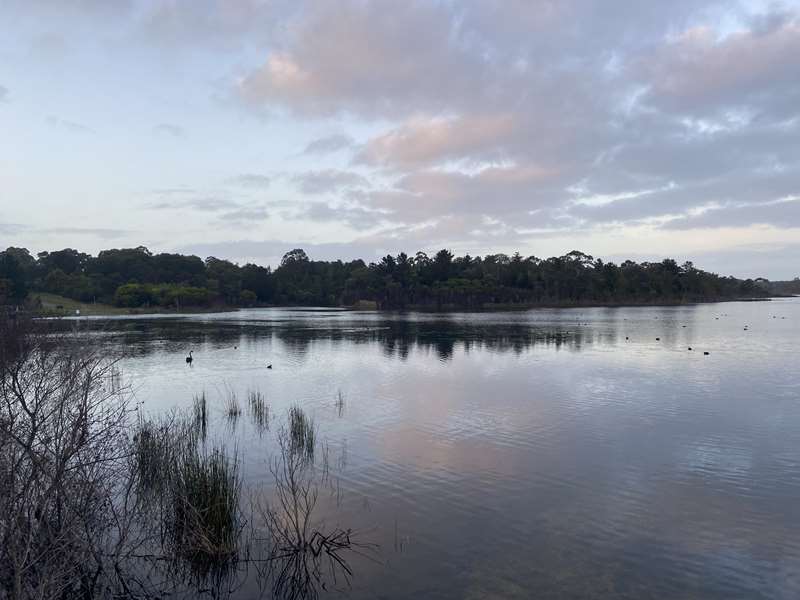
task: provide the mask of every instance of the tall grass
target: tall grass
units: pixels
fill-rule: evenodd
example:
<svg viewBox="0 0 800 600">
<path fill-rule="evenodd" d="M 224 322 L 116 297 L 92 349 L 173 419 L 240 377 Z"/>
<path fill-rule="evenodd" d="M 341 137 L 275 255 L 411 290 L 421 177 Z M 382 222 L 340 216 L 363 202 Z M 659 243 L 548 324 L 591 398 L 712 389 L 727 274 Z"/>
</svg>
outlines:
<svg viewBox="0 0 800 600">
<path fill-rule="evenodd" d="M 202 440 L 205 440 L 207 436 L 208 422 L 208 412 L 207 401 L 205 391 L 204 391 L 199 395 L 195 395 L 193 401 L 193 407 L 194 423 Z"/>
<path fill-rule="evenodd" d="M 223 407 L 225 415 L 227 416 L 229 420 L 234 420 L 241 416 L 242 410 L 236 393 L 232 390 L 228 390 L 223 402 Z"/>
<path fill-rule="evenodd" d="M 316 443 L 316 427 L 312 418 L 308 417 L 304 411 L 298 404 L 290 408 L 289 415 L 289 426 L 290 448 L 293 452 L 297 452 L 309 460 L 313 460 Z"/>
<path fill-rule="evenodd" d="M 200 443 L 204 428 L 203 396 L 196 397 L 191 413 L 175 414 L 156 420 L 139 419 L 134 440 L 134 455 L 140 490 L 146 493 L 150 503 L 156 502 L 167 536 L 162 540 L 169 555 L 185 562 L 195 576 L 202 578 L 223 571 L 236 556 L 239 535 L 241 479 L 236 458 L 228 458 L 223 448 L 215 447 L 207 451 Z"/>
<path fill-rule="evenodd" d="M 172 425 L 165 420 L 157 421 L 146 419 L 140 414 L 136 426 L 133 441 L 134 462 L 136 466 L 138 486 L 141 492 L 163 492 L 165 487 L 167 470 L 172 461 L 173 454 Z"/>
<path fill-rule="evenodd" d="M 263 394 L 259 391 L 255 390 L 248 391 L 248 404 L 252 420 L 257 429 L 261 432 L 269 428 L 269 407 Z"/>
<path fill-rule="evenodd" d="M 170 538 L 175 553 L 189 561 L 192 566 L 202 572 L 214 568 L 221 567 L 236 557 L 240 530 L 239 521 L 239 503 L 241 492 L 241 480 L 236 459 L 229 459 L 221 448 L 214 448 L 209 453 L 186 447 L 178 456 L 171 480 L 169 499 L 171 504 Z"/>
</svg>

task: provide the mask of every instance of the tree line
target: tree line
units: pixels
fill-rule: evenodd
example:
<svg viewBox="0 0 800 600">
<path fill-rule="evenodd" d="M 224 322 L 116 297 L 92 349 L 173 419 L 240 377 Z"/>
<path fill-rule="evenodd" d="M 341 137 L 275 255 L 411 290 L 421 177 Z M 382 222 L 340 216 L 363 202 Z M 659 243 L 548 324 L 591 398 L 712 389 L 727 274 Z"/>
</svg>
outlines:
<svg viewBox="0 0 800 600">
<path fill-rule="evenodd" d="M 168 253 L 153 253 L 143 246 L 135 248 L 103 250 L 96 257 L 71 248 L 32 255 L 27 249 L 11 247 L 0 253 L 0 304 L 23 304 L 32 292 L 52 293 L 83 302 L 100 302 L 128 308 L 164 307 L 177 309 L 203 307 L 272 305 L 333 306 L 369 305 L 384 309 L 507 306 L 575 306 L 595 304 L 684 303 L 762 297 L 770 293 L 764 281 L 721 276 L 697 268 L 690 262 L 679 264 L 670 258 L 657 262 L 606 262 L 578 251 L 545 259 L 519 255 L 455 256 L 446 248 L 429 257 L 426 253 L 387 255 L 377 262 L 312 261 L 301 248 L 286 253 L 277 269 L 249 263 L 241 266 L 227 260 Z"/>
</svg>

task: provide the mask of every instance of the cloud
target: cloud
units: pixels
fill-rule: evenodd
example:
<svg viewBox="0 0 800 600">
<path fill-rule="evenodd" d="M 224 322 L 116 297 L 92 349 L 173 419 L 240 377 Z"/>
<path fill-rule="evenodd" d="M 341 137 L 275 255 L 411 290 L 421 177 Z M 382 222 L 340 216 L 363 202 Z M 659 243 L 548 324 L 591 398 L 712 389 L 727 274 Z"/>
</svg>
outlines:
<svg viewBox="0 0 800 600">
<path fill-rule="evenodd" d="M 30 225 L 11 223 L 0 223 L 0 232 L 10 235 L 28 234 L 49 235 L 71 235 L 96 237 L 106 239 L 112 239 L 122 237 L 132 233 L 137 233 L 133 230 L 110 228 L 72 227 L 65 226 L 57 227 L 41 227 Z"/>
<path fill-rule="evenodd" d="M 357 161 L 366 164 L 406 168 L 440 163 L 445 160 L 479 157 L 486 158 L 493 154 L 502 157 L 501 147 L 514 131 L 516 125 L 511 115 L 476 115 L 453 118 L 413 118 L 397 128 L 369 140 L 356 157 Z"/>
<path fill-rule="evenodd" d="M 53 234 L 92 236 L 107 239 L 112 239 L 126 236 L 134 232 L 133 230 L 109 228 L 95 228 L 73 227 L 56 227 L 52 228 L 43 228 L 39 229 L 42 233 Z"/>
<path fill-rule="evenodd" d="M 269 214 L 267 207 L 259 206 L 243 206 L 234 210 L 222 213 L 218 218 L 222 221 L 238 223 L 247 223 L 255 225 L 256 222 L 266 220 Z"/>
<path fill-rule="evenodd" d="M 240 208 L 240 203 L 229 199 L 210 196 L 201 196 L 182 199 L 179 197 L 192 192 L 180 189 L 176 190 L 168 190 L 166 195 L 169 199 L 164 199 L 146 203 L 145 208 L 152 210 L 184 210 L 188 209 L 201 212 L 217 212 L 229 210 L 234 210 Z"/>
<path fill-rule="evenodd" d="M 0 233 L 10 235 L 14 235 L 25 231 L 29 229 L 28 226 L 16 223 L 0 223 Z"/>
<path fill-rule="evenodd" d="M 270 186 L 271 182 L 271 178 L 268 176 L 260 174 L 248 173 L 244 173 L 228 178 L 228 182 L 234 185 L 252 188 L 266 188 Z"/>
<path fill-rule="evenodd" d="M 51 115 L 46 118 L 46 121 L 51 127 L 78 134 L 94 133 L 94 130 L 89 126 L 76 122 L 59 118 L 55 116 Z"/>
<path fill-rule="evenodd" d="M 338 134 L 333 134 L 315 139 L 308 143 L 304 149 L 303 154 L 310 155 L 316 155 L 332 153 L 350 147 L 354 144 L 353 138 L 345 134 L 340 133 Z"/>
<path fill-rule="evenodd" d="M 699 114 L 740 107 L 761 112 L 770 107 L 780 111 L 789 110 L 787 103 L 793 103 L 795 108 L 800 100 L 800 64 L 797 59 L 800 54 L 800 20 L 795 16 L 774 13 L 760 16 L 752 21 L 749 29 L 734 32 L 721 38 L 718 32 L 708 25 L 695 26 L 683 31 L 668 43 L 643 60 L 639 66 L 650 85 L 646 100 L 666 109 Z"/>
<path fill-rule="evenodd" d="M 2 85 L 0 85 L 0 103 L 5 102 L 7 99 L 9 92 L 8 88 Z"/>
<path fill-rule="evenodd" d="M 323 2 L 313 3 L 291 30 L 285 47 L 273 49 L 263 65 L 240 80 L 239 91 L 245 99 L 253 104 L 276 103 L 296 113 L 320 115 L 347 112 L 370 116 L 389 114 L 404 115 L 419 109 L 442 110 L 448 108 L 448 101 L 460 97 L 473 96 L 480 88 L 480 79 L 490 72 L 490 65 L 462 48 L 462 44 L 447 8 L 436 3 L 411 1 L 395 4 L 390 11 L 380 2 L 348 2 L 333 4 Z M 408 42 L 412 31 L 413 43 Z"/>
<path fill-rule="evenodd" d="M 324 202 L 312 202 L 291 217 L 298 220 L 310 220 L 316 222 L 341 222 L 359 230 L 370 229 L 385 223 L 387 219 L 387 211 L 371 210 L 358 206 L 349 206 L 345 205 L 333 206 Z"/>
<path fill-rule="evenodd" d="M 519 243 L 533 251 L 540 240 L 558 238 L 567 250 L 613 233 L 646 232 L 664 239 L 717 236 L 731 246 L 741 243 L 729 230 L 791 232 L 798 222 L 795 198 L 800 192 L 800 4 L 791 2 L 704 0 L 610 3 L 569 0 L 440 1 L 412 0 L 388 5 L 378 0 L 277 0 L 128 2 L 117 12 L 97 0 L 64 3 L 12 0 L 12 13 L 30 28 L 18 54 L 42 78 L 47 61 L 30 58 L 37 39 L 67 44 L 64 59 L 94 75 L 89 94 L 114 93 L 118 81 L 86 57 L 102 56 L 97 47 L 115 47 L 121 59 L 154 60 L 141 71 L 148 85 L 159 86 L 180 68 L 182 83 L 224 102 L 183 104 L 193 122 L 208 122 L 210 132 L 243 126 L 216 112 L 220 105 L 260 119 L 252 129 L 273 124 L 282 137 L 226 146 L 225 173 L 240 173 L 235 165 L 262 164 L 265 174 L 245 172 L 224 180 L 222 190 L 207 192 L 207 174 L 201 170 L 187 188 L 166 188 L 150 198 L 150 210 L 189 210 L 201 213 L 217 238 L 273 216 L 307 224 L 309 240 L 330 233 L 329 222 L 372 232 L 371 239 L 355 238 L 352 243 L 370 252 L 401 245 L 459 244 L 473 252 Z M 182 149 L 188 158 L 207 165 L 215 141 L 200 139 Z M 159 99 L 141 99 L 143 108 L 158 116 L 176 90 L 164 84 Z M 285 196 L 266 205 L 237 199 L 269 187 Z M 51 116 L 52 126 L 83 133 L 88 127 Z M 167 181 L 173 165 L 155 169 L 154 181 Z M 181 135 L 174 124 L 162 123 L 161 134 Z M 636 244 L 649 238 L 644 234 L 624 243 Z M 104 31 L 101 43 L 89 34 Z M 285 147 L 301 150 L 286 157 Z"/>
<path fill-rule="evenodd" d="M 327 170 L 311 171 L 293 175 L 291 179 L 301 192 L 308 195 L 331 193 L 335 193 L 343 189 L 366 187 L 369 185 L 368 179 L 354 172 L 331 169 Z"/>
<path fill-rule="evenodd" d="M 397 218 L 407 223 L 445 216 L 466 215 L 488 215 L 500 218 L 526 219 L 531 212 L 553 205 L 555 201 L 549 182 L 559 174 L 536 165 L 511 165 L 484 168 L 474 173 L 455 171 L 427 170 L 414 172 L 400 178 L 393 188 L 368 191 L 352 195 L 366 205 L 387 210 Z"/>
<path fill-rule="evenodd" d="M 154 127 L 154 132 L 161 134 L 165 134 L 177 138 L 184 138 L 186 133 L 184 128 L 180 126 L 174 124 L 166 123 L 160 123 Z"/>
</svg>

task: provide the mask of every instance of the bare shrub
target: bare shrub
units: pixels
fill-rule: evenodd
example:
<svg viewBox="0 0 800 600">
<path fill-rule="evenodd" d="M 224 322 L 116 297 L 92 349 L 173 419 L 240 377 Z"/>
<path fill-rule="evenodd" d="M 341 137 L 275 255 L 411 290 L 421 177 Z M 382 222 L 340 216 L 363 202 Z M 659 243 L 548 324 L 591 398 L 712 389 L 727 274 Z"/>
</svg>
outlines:
<svg viewBox="0 0 800 600">
<path fill-rule="evenodd" d="M 129 541 L 125 522 L 130 511 L 132 482 L 127 468 L 130 449 L 125 433 L 130 413 L 127 397 L 120 388 L 114 364 L 96 351 L 65 336 L 46 335 L 31 322 L 21 319 L 1 319 L 2 341 L 0 352 L 0 594 L 15 598 L 62 598 L 94 596 L 114 585 L 104 565 L 107 554 L 124 552 Z"/>
</svg>

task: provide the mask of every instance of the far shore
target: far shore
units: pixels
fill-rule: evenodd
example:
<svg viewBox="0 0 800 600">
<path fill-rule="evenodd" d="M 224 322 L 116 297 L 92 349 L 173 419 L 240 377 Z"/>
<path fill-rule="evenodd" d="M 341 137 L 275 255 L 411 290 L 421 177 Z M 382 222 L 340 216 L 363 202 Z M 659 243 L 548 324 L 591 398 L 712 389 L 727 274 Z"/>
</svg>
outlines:
<svg viewBox="0 0 800 600">
<path fill-rule="evenodd" d="M 515 312 L 539 309 L 578 309 L 601 308 L 666 307 L 735 302 L 767 302 L 777 299 L 800 297 L 787 295 L 764 298 L 741 298 L 708 300 L 688 302 L 595 302 L 583 304 L 574 303 L 514 304 L 509 303 L 485 304 L 479 307 L 473 306 L 443 305 L 438 307 L 426 305 L 411 305 L 401 308 L 391 308 L 381 309 L 374 303 L 363 302 L 355 305 L 347 306 L 260 305 L 237 307 L 221 305 L 177 310 L 173 308 L 157 307 L 147 307 L 127 308 L 97 303 L 84 303 L 60 297 L 56 300 L 42 298 L 42 309 L 34 312 L 41 318 L 112 317 L 139 317 L 156 316 L 161 317 L 232 312 L 256 308 L 266 308 L 334 310 L 353 312 L 383 312 L 387 313 L 406 312 L 441 313 L 506 311 Z"/>
</svg>

